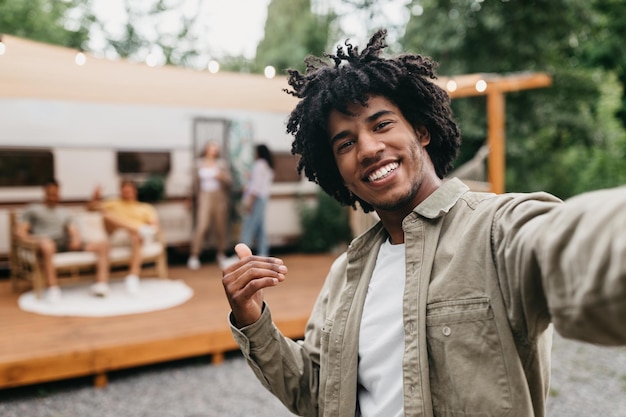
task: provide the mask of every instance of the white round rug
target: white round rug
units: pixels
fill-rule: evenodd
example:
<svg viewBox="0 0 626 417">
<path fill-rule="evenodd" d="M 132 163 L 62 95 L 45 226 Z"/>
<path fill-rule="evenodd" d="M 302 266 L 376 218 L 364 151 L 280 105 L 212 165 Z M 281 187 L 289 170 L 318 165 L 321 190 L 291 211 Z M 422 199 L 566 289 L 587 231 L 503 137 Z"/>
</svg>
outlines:
<svg viewBox="0 0 626 417">
<path fill-rule="evenodd" d="M 37 299 L 34 292 L 30 291 L 23 294 L 19 297 L 18 303 L 21 310 L 44 315 L 65 316 L 100 317 L 143 313 L 170 308 L 182 304 L 191 298 L 194 291 L 181 280 L 172 280 L 153 278 L 140 278 L 139 293 L 132 295 L 127 292 L 123 280 L 109 283 L 110 291 L 106 297 L 96 297 L 90 293 L 89 288 L 92 283 L 82 283 L 78 285 L 61 287 L 62 293 L 61 300 L 56 303 L 50 303 L 43 298 Z"/>
</svg>

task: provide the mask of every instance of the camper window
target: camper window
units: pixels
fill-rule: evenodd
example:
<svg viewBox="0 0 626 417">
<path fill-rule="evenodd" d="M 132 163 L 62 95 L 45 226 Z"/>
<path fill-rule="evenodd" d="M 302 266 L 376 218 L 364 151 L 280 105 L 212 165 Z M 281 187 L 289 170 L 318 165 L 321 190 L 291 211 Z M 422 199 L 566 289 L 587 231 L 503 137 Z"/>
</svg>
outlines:
<svg viewBox="0 0 626 417">
<path fill-rule="evenodd" d="M 170 152 L 121 151 L 117 151 L 117 168 L 119 173 L 124 174 L 138 174 L 142 173 L 151 174 L 168 174 L 170 170 Z"/>
<path fill-rule="evenodd" d="M 54 176 L 54 159 L 51 150 L 42 149 L 32 150 L 32 149 L 0 148 L 0 187 L 40 186 Z"/>
</svg>

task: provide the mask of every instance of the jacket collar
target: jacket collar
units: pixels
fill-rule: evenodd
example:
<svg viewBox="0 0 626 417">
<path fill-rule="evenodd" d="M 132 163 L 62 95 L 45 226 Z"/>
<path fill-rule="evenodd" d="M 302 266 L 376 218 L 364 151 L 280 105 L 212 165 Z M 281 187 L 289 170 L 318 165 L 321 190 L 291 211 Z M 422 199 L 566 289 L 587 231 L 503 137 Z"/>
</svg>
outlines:
<svg viewBox="0 0 626 417">
<path fill-rule="evenodd" d="M 457 202 L 461 196 L 469 190 L 469 187 L 457 178 L 451 178 L 443 183 L 440 187 L 421 203 L 413 209 L 413 213 L 408 216 L 420 216 L 430 219 L 434 219 L 442 216 L 448 212 Z M 348 259 L 355 259 L 373 250 L 377 249 L 388 236 L 380 221 L 371 228 L 353 240 L 348 249 Z"/>
<path fill-rule="evenodd" d="M 428 219 L 434 219 L 442 216 L 450 210 L 457 202 L 461 196 L 469 190 L 469 187 L 456 177 L 446 181 L 434 192 L 412 211 Z"/>
</svg>

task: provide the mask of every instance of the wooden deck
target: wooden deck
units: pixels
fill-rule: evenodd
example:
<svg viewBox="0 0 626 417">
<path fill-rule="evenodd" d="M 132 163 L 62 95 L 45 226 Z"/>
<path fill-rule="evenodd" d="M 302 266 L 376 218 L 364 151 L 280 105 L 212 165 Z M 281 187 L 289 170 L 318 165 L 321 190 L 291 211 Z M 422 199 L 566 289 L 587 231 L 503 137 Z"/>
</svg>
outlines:
<svg viewBox="0 0 626 417">
<path fill-rule="evenodd" d="M 18 294 L 12 293 L 9 280 L 0 280 L 0 389 L 76 377 L 93 375 L 95 386 L 106 385 L 108 371 L 210 354 L 215 364 L 221 362 L 225 352 L 238 349 L 228 328 L 227 317 L 229 309 L 221 283 L 221 272 L 215 264 L 207 264 L 197 271 L 191 271 L 182 266 L 170 267 L 169 276 L 173 279 L 183 279 L 194 291 L 193 298 L 180 306 L 150 313 L 101 318 L 61 317 L 45 316 L 21 311 L 17 304 Z M 289 270 L 286 282 L 265 292 L 266 299 L 271 306 L 274 321 L 287 337 L 297 338 L 303 335 L 305 324 L 334 256 L 289 254 L 282 257 Z"/>
</svg>

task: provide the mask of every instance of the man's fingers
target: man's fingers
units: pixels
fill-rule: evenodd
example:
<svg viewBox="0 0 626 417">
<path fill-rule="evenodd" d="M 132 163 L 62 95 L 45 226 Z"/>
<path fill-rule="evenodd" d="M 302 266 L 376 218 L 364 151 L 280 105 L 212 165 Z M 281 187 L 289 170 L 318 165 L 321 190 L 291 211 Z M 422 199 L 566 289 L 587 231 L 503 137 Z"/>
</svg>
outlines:
<svg viewBox="0 0 626 417">
<path fill-rule="evenodd" d="M 251 250 L 246 244 L 242 243 L 238 243 L 235 247 L 235 251 L 239 259 L 243 259 L 247 257 L 252 256 L 252 252 Z"/>
</svg>

